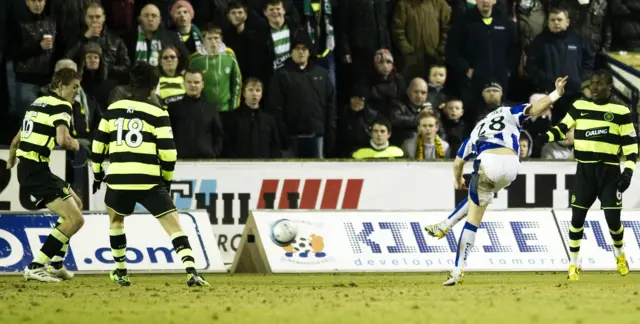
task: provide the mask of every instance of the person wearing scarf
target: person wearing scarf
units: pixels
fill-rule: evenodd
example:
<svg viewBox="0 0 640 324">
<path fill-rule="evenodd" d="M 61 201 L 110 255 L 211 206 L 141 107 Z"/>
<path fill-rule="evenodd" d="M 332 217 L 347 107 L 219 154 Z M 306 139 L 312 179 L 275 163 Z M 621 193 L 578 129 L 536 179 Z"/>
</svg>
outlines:
<svg viewBox="0 0 640 324">
<path fill-rule="evenodd" d="M 335 77 L 336 67 L 333 52 L 335 44 L 334 28 L 332 24 L 332 9 L 331 0 L 303 0 L 304 18 L 305 16 L 307 31 L 315 48 L 314 51 L 316 54 L 319 64 L 329 70 L 332 81 L 335 87 L 336 82 Z"/>
<path fill-rule="evenodd" d="M 177 33 L 162 28 L 160 25 L 161 20 L 160 11 L 156 5 L 152 4 L 146 4 L 140 13 L 138 27 L 126 36 L 125 42 L 127 46 L 132 63 L 133 64 L 138 61 L 143 61 L 157 67 L 160 63 L 159 53 L 164 47 L 175 46 L 180 52 L 180 57 L 189 57 L 189 52 Z"/>
<path fill-rule="evenodd" d="M 433 113 L 429 111 L 426 111 L 421 114 L 418 126 L 418 133 L 416 137 L 406 140 L 402 147 L 410 158 L 414 158 L 420 161 L 427 160 L 442 159 L 449 156 L 449 144 L 437 135 L 440 125 L 439 121 Z"/>
<path fill-rule="evenodd" d="M 175 2 L 171 8 L 171 15 L 176 25 L 177 33 L 178 36 L 185 45 L 191 55 L 197 53 L 204 55 L 206 52 L 202 39 L 202 35 L 200 29 L 195 25 L 192 22 L 195 17 L 195 12 L 192 6 L 188 1 L 181 0 Z"/>
</svg>

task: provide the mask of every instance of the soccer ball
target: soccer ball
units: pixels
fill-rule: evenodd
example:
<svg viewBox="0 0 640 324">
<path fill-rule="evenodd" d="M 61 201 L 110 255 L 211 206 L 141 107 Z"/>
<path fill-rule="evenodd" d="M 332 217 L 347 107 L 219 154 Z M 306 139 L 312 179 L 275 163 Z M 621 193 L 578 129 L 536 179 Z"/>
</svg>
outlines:
<svg viewBox="0 0 640 324">
<path fill-rule="evenodd" d="M 271 239 L 276 245 L 281 246 L 286 246 L 295 240 L 297 233 L 297 227 L 290 221 L 286 219 L 282 219 L 277 221 L 272 225 L 271 230 Z"/>
</svg>

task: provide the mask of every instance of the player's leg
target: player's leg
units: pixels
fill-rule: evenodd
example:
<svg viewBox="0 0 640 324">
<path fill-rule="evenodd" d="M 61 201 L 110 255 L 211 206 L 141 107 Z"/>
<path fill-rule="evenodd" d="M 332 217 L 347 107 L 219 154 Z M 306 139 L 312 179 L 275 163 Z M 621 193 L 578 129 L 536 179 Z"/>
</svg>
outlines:
<svg viewBox="0 0 640 324">
<path fill-rule="evenodd" d="M 454 226 L 467 216 L 469 209 L 468 197 L 460 202 L 456 207 L 452 213 L 444 220 L 439 223 L 434 224 L 426 226 L 425 230 L 430 236 L 435 237 L 439 239 L 443 238 Z"/>
<path fill-rule="evenodd" d="M 51 275 L 58 278 L 62 280 L 69 280 L 74 277 L 74 273 L 68 270 L 64 267 L 63 262 L 69 247 L 69 241 L 63 245 L 63 246 L 54 256 L 51 260 L 49 269 L 48 269 Z M 69 184 L 69 190 L 72 197 L 78 207 L 82 212 L 83 206 L 82 201 L 74 191 Z M 64 220 L 60 217 L 57 222 L 55 227 L 58 227 Z"/>
<path fill-rule="evenodd" d="M 139 201 L 143 206 L 158 219 L 161 225 L 169 236 L 174 247 L 176 253 L 180 258 L 185 268 L 188 278 L 188 286 L 209 286 L 209 283 L 204 280 L 198 273 L 195 267 L 195 261 L 189 240 L 182 230 L 179 220 L 179 215 L 166 187 L 159 185 L 147 191 L 144 197 Z"/>
<path fill-rule="evenodd" d="M 599 176 L 601 183 L 601 189 L 599 193 L 599 199 L 608 225 L 614 248 L 614 256 L 616 261 L 617 271 L 624 276 L 629 273 L 629 268 L 624 251 L 624 228 L 621 222 L 622 194 L 618 190 L 619 170 L 617 166 L 605 166 L 599 170 Z"/>
<path fill-rule="evenodd" d="M 578 280 L 581 269 L 579 258 L 580 246 L 584 231 L 584 225 L 588 210 L 596 199 L 597 193 L 597 181 L 595 181 L 595 174 L 592 170 L 597 166 L 589 164 L 578 163 L 576 175 L 571 197 L 572 215 L 568 236 L 569 238 L 569 250 L 570 266 L 568 272 L 568 280 Z"/>
<path fill-rule="evenodd" d="M 110 241 L 110 245 L 114 261 L 116 264 L 116 269 L 110 272 L 110 280 L 123 286 L 129 286 L 131 285 L 126 266 L 126 258 L 125 258 L 127 242 L 124 226 L 124 220 L 125 216 L 132 214 L 135 208 L 136 200 L 135 200 L 137 193 L 134 191 L 120 191 L 107 188 L 105 195 L 105 203 L 110 222 L 109 233 Z"/>
<path fill-rule="evenodd" d="M 46 271 L 45 265 L 58 253 L 69 240 L 84 224 L 84 219 L 82 213 L 73 199 L 69 196 L 58 198 L 46 204 L 46 207 L 56 214 L 60 215 L 63 221 L 53 229 L 51 233 L 44 242 L 42 247 L 35 257 L 32 263 L 27 266 L 24 275 L 27 280 L 35 280 L 47 282 L 58 282 L 61 280 L 54 277 Z"/>
</svg>

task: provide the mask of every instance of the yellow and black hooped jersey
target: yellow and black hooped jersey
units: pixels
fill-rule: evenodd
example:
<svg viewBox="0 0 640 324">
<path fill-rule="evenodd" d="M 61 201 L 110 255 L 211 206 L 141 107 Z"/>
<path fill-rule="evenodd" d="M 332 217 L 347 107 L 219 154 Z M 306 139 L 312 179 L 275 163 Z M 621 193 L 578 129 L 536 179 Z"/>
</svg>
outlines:
<svg viewBox="0 0 640 324">
<path fill-rule="evenodd" d="M 17 157 L 37 162 L 48 163 L 50 155 L 56 143 L 56 127 L 60 125 L 65 125 L 68 129 L 71 121 L 72 109 L 71 103 L 54 94 L 46 96 L 40 97 L 33 102 L 26 112 L 23 120 L 21 129 L 20 140 L 16 154 Z"/>
<path fill-rule="evenodd" d="M 173 77 L 168 77 L 164 76 L 160 78 L 158 89 L 158 94 L 163 106 L 163 108 L 167 109 L 169 104 L 181 100 L 184 96 L 186 92 L 184 85 L 184 77 L 181 75 Z"/>
<path fill-rule="evenodd" d="M 634 171 L 638 153 L 637 135 L 632 122 L 630 110 L 626 107 L 621 105 L 610 103 L 599 105 L 592 101 L 580 99 L 575 102 L 561 122 L 547 133 L 550 142 L 557 141 L 565 138 L 566 132 L 575 126 L 574 141 L 574 155 L 577 162 L 590 163 L 600 162 L 615 165 L 620 165 L 620 151 L 625 157 L 624 167 Z"/>
<path fill-rule="evenodd" d="M 110 163 L 105 181 L 112 190 L 147 190 L 159 184 L 164 180 L 172 180 L 177 154 L 174 142 L 169 116 L 167 111 L 145 100 L 119 100 L 109 106 L 101 121 L 92 145 L 92 165 L 94 173 L 101 173 L 103 169 L 103 161 L 108 157 Z"/>
</svg>

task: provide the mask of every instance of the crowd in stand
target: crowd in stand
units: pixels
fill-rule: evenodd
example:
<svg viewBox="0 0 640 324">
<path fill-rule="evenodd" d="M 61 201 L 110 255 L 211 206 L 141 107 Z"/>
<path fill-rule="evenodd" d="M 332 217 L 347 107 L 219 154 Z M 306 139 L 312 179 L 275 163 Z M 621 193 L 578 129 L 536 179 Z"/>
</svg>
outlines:
<svg viewBox="0 0 640 324">
<path fill-rule="evenodd" d="M 531 139 L 563 117 L 575 99 L 588 95 L 588 74 L 605 65 L 600 54 L 612 50 L 640 51 L 640 0 L 245 0 L 16 0 L 2 0 L 0 10 L 0 95 L 0 144 L 7 144 L 20 127 L 25 111 L 38 96 L 48 95 L 50 78 L 55 70 L 70 67 L 82 72 L 82 87 L 73 107 L 72 135 L 88 148 L 104 110 L 115 101 L 129 97 L 129 69 L 139 60 L 157 66 L 162 76 L 156 92 L 150 100 L 169 112 L 180 159 L 356 158 L 404 158 L 420 160 L 451 158 L 477 121 L 498 106 L 532 102 L 553 90 L 556 77 L 569 76 L 566 93 L 554 106 L 549 115 L 527 121 L 520 140 L 521 158 L 571 159 L 572 138 L 535 148 Z"/>
</svg>

